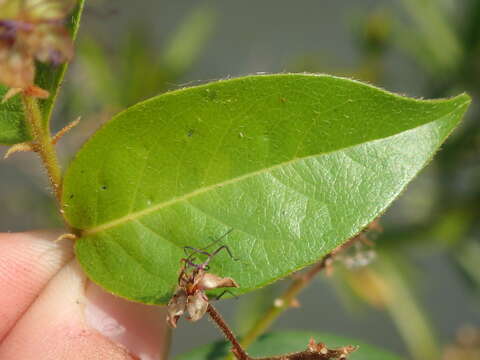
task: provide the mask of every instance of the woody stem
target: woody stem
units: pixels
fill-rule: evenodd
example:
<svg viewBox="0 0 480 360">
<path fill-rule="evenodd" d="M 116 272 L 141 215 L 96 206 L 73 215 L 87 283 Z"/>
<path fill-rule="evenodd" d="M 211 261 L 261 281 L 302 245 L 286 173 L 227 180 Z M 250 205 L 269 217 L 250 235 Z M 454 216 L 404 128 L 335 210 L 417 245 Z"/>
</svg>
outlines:
<svg viewBox="0 0 480 360">
<path fill-rule="evenodd" d="M 309 344 L 308 350 L 282 355 L 258 358 L 250 357 L 242 347 L 229 327 L 214 307 L 210 303 L 207 308 L 207 312 L 223 333 L 227 339 L 232 343 L 232 352 L 238 360 L 327 360 L 340 358 L 342 359 L 346 359 L 345 355 L 355 350 L 355 348 L 347 351 L 348 347 L 336 349 L 328 349 L 322 344 L 315 344 L 313 349 Z M 322 347 L 320 348 L 315 348 L 319 345 Z"/>
</svg>

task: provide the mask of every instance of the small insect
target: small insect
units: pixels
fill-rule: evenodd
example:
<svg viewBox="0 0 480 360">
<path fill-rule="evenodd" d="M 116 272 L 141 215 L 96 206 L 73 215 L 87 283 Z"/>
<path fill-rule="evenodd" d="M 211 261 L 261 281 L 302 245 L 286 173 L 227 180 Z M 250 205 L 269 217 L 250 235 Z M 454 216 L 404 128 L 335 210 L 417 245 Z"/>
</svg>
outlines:
<svg viewBox="0 0 480 360">
<path fill-rule="evenodd" d="M 35 75 L 35 60 L 52 63 L 57 65 L 70 59 L 73 55 L 73 44 L 68 31 L 64 24 L 64 20 L 76 4 L 76 0 L 0 0 L 0 83 L 12 88 L 26 89 L 33 86 Z"/>
<path fill-rule="evenodd" d="M 235 260 L 227 246 L 223 245 L 211 253 L 204 251 L 228 235 L 233 230 L 230 230 L 211 244 L 204 248 L 198 249 L 189 246 L 183 247 L 187 257 L 181 259 L 182 267 L 179 274 L 177 287 L 175 293 L 169 302 L 167 308 L 168 312 L 167 321 L 171 327 L 175 328 L 179 318 L 186 312 L 188 313 L 187 319 L 191 321 L 198 321 L 206 313 L 209 302 L 209 298 L 204 291 L 220 288 L 224 288 L 239 287 L 235 280 L 229 277 L 223 278 L 208 272 L 210 260 L 222 250 L 226 250 L 231 257 Z M 195 254 L 207 256 L 206 260 L 197 264 Z M 219 297 L 229 290 L 225 290 Z M 190 255 L 187 251 L 191 251 Z"/>
</svg>

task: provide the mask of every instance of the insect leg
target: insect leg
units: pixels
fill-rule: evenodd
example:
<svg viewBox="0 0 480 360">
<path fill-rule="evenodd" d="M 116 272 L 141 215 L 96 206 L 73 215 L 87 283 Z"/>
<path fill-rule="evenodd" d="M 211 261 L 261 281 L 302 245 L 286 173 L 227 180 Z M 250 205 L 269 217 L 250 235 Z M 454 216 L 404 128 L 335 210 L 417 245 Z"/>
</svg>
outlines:
<svg viewBox="0 0 480 360">
<path fill-rule="evenodd" d="M 222 293 L 215 297 L 215 300 L 220 300 L 222 296 L 223 297 L 226 293 L 228 293 L 234 297 L 236 298 L 234 299 L 238 299 L 238 298 L 232 291 L 228 290 L 224 290 Z"/>
<path fill-rule="evenodd" d="M 238 261 L 239 259 L 234 257 L 229 247 L 225 245 L 223 245 L 220 247 L 212 253 L 210 257 L 212 257 L 214 256 L 222 250 L 225 249 L 229 255 L 234 261 Z"/>
<path fill-rule="evenodd" d="M 199 249 L 189 246 L 184 246 L 184 249 L 185 253 L 188 257 L 189 258 L 194 254 L 192 253 L 188 254 L 187 250 L 190 250 L 194 252 L 195 253 L 202 254 L 210 257 L 211 255 L 211 254 L 207 252 L 202 250 L 203 249 Z"/>
</svg>

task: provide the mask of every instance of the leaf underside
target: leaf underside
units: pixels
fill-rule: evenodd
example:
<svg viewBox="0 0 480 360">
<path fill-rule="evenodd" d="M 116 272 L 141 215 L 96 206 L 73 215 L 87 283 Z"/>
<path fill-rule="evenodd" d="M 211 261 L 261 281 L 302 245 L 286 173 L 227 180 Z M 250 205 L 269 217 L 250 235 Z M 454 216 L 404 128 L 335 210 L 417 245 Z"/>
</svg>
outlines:
<svg viewBox="0 0 480 360">
<path fill-rule="evenodd" d="M 240 284 L 237 294 L 254 290 L 315 262 L 358 232 L 383 212 L 430 159 L 461 118 L 471 100 L 465 94 L 449 100 L 424 101 L 405 98 L 355 81 L 328 76 L 284 74 L 238 78 L 171 92 L 137 105 L 116 116 L 93 136 L 77 155 L 66 174 L 63 201 L 66 218 L 84 234 L 76 244 L 76 255 L 90 278 L 115 294 L 144 303 L 165 304 L 174 290 L 184 246 L 203 247 L 229 230 L 234 229 L 223 241 L 239 261 L 232 260 L 226 252 L 219 253 L 211 263 L 211 272 L 232 277 Z"/>
<path fill-rule="evenodd" d="M 248 350 L 249 355 L 256 357 L 272 356 L 305 350 L 308 342 L 310 338 L 326 344 L 330 348 L 340 347 L 348 345 L 355 345 L 359 346 L 358 350 L 348 356 L 348 360 L 401 360 L 401 358 L 385 351 L 359 341 L 327 334 L 303 331 L 285 331 L 283 332 L 273 332 L 260 337 Z M 231 345 L 223 340 L 215 343 L 201 347 L 185 354 L 176 357 L 175 360 L 209 360 L 224 359 L 228 353 Z"/>
</svg>

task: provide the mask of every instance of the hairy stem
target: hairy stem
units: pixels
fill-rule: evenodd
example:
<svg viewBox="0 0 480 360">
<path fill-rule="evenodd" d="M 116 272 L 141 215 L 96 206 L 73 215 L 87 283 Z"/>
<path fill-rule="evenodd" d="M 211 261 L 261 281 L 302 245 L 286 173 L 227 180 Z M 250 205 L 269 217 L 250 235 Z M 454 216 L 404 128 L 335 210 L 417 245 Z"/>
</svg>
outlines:
<svg viewBox="0 0 480 360">
<path fill-rule="evenodd" d="M 49 133 L 44 127 L 42 123 L 42 116 L 36 99 L 27 95 L 23 95 L 22 98 L 26 116 L 31 135 L 33 139 L 34 151 L 37 152 L 40 157 L 47 172 L 50 184 L 58 205 L 61 210 L 62 180 L 61 170 L 56 152 Z"/>
<path fill-rule="evenodd" d="M 213 306 L 209 303 L 207 310 L 207 312 L 225 336 L 231 343 L 233 347 L 232 351 L 235 355 L 237 359 L 242 360 L 249 360 L 251 359 L 242 347 L 236 338 L 234 334 L 222 317 Z"/>
</svg>

